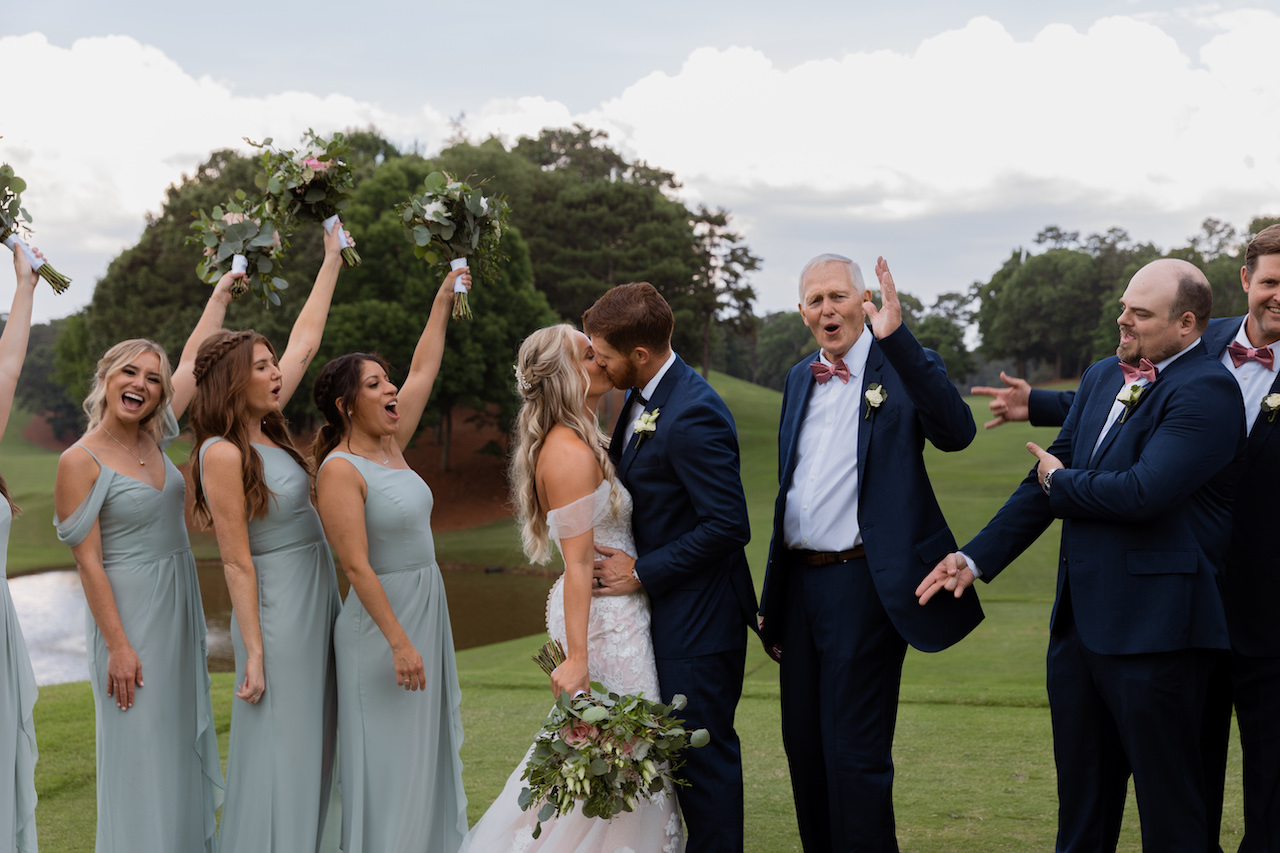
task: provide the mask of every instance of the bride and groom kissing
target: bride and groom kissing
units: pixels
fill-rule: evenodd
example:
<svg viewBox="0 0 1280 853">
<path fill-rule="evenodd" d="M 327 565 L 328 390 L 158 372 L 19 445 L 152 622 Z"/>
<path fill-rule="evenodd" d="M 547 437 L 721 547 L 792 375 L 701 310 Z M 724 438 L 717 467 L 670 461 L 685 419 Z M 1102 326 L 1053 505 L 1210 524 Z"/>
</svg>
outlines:
<svg viewBox="0 0 1280 853">
<path fill-rule="evenodd" d="M 554 539 L 564 556 L 565 572 L 553 588 L 548 603 L 548 633 L 566 643 L 567 659 L 552 675 L 552 690 L 580 690 L 597 680 L 616 693 L 639 692 L 666 702 L 684 693 L 686 727 L 708 729 L 711 744 L 688 752 L 678 796 L 692 851 L 740 851 L 743 847 L 743 781 L 740 744 L 732 723 L 742 690 L 748 627 L 755 625 L 756 597 L 743 548 L 750 538 L 735 426 L 728 408 L 707 382 L 669 347 L 674 321 L 670 306 L 649 283 L 631 283 L 612 288 L 583 314 L 584 335 L 566 324 L 537 331 L 523 343 L 515 369 L 522 402 L 510 475 L 526 553 L 537 562 L 549 560 Z M 469 834 L 461 850 L 683 850 L 685 840 L 668 791 L 608 821 L 585 818 L 577 811 L 543 824 L 538 841 L 531 838 L 536 816 L 517 807 L 524 761 L 519 763 L 499 798 Z M 629 391 L 611 440 L 606 442 L 595 420 L 595 404 L 614 387 Z"/>
</svg>

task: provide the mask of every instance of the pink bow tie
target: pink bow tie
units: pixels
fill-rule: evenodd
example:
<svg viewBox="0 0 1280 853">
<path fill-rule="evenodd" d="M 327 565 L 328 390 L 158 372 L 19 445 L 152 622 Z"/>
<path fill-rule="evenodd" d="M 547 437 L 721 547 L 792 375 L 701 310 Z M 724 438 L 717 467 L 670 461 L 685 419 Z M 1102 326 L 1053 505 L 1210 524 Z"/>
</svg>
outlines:
<svg viewBox="0 0 1280 853">
<path fill-rule="evenodd" d="M 824 384 L 834 376 L 840 378 L 846 385 L 850 377 L 850 372 L 843 359 L 838 359 L 834 365 L 829 367 L 819 359 L 811 363 L 811 370 L 818 384 Z"/>
<path fill-rule="evenodd" d="M 1264 367 L 1269 370 L 1273 369 L 1274 357 L 1271 348 L 1266 346 L 1256 349 L 1246 347 L 1233 340 L 1227 347 L 1227 351 L 1230 356 L 1235 367 L 1238 368 L 1246 362 L 1252 360 L 1256 360 Z"/>
<path fill-rule="evenodd" d="M 1120 367 L 1126 384 L 1132 383 L 1141 378 L 1145 378 L 1149 382 L 1154 382 L 1158 374 L 1158 369 L 1145 357 L 1140 359 L 1139 365 L 1136 367 L 1124 361 L 1120 361 Z"/>
</svg>

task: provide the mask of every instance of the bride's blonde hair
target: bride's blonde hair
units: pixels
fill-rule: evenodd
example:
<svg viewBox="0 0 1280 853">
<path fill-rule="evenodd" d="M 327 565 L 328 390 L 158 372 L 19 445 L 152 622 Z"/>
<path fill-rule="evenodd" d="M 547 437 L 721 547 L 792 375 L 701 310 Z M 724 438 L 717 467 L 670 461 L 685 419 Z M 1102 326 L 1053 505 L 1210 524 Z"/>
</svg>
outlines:
<svg viewBox="0 0 1280 853">
<path fill-rule="evenodd" d="M 523 549 L 528 559 L 537 564 L 547 563 L 552 555 L 544 509 L 539 504 L 536 485 L 536 465 L 545 439 L 553 426 L 562 424 L 574 431 L 589 448 L 611 485 L 611 505 L 615 512 L 621 508 L 621 497 L 616 485 L 614 468 L 605 449 L 608 439 L 593 416 L 584 411 L 589 376 L 578 358 L 576 329 L 567 323 L 536 330 L 521 345 L 516 363 L 517 391 L 522 399 L 516 426 L 517 442 L 510 461 L 509 474 L 512 496 L 521 530 Z"/>
</svg>

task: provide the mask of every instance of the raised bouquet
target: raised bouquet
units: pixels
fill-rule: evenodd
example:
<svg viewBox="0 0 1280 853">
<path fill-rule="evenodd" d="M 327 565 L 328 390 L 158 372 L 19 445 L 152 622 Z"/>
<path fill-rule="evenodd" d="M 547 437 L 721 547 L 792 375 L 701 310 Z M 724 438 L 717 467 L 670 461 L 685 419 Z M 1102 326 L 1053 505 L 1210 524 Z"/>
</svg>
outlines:
<svg viewBox="0 0 1280 853">
<path fill-rule="evenodd" d="M 265 302 L 280 305 L 279 292 L 288 288 L 288 281 L 275 274 L 288 240 L 287 220 L 282 216 L 270 198 L 259 196 L 247 197 L 243 190 L 237 190 L 234 200 L 225 205 L 215 206 L 210 213 L 200 211 L 198 220 L 190 226 L 195 233 L 187 237 L 186 243 L 203 245 L 203 256 L 197 267 L 197 275 L 207 284 L 214 284 L 229 271 L 247 273 L 233 288 L 233 296 L 252 290 Z"/>
<path fill-rule="evenodd" d="M 672 713 L 686 706 L 685 696 L 677 694 L 669 706 L 637 695 L 620 696 L 593 682 L 589 693 L 561 694 L 538 735 L 522 776 L 530 784 L 520 792 L 519 805 L 523 811 L 540 804 L 533 836 L 540 837 L 542 821 L 571 812 L 579 803 L 585 816 L 609 819 L 623 811 L 633 812 L 638 799 L 660 792 L 666 783 L 680 785 L 688 784 L 676 776 L 685 748 L 704 746 L 711 740 L 706 728 L 688 732 Z M 549 641 L 534 658 L 548 675 L 565 658 L 558 641 Z"/>
<path fill-rule="evenodd" d="M 264 193 L 276 200 L 276 206 L 286 216 L 297 220 L 321 222 L 327 233 L 339 226 L 339 239 L 344 266 L 351 269 L 361 263 L 360 256 L 341 230 L 339 214 L 351 204 L 355 182 L 349 163 L 349 148 L 342 133 L 336 133 L 326 141 L 309 129 L 303 138 L 303 151 L 277 150 L 271 147 L 273 139 L 267 138 L 261 144 L 245 138 L 247 143 L 262 150 L 254 183 Z"/>
<path fill-rule="evenodd" d="M 503 197 L 484 195 L 481 191 L 483 181 L 474 187 L 443 172 L 432 172 L 425 180 L 423 193 L 397 205 L 406 237 L 413 243 L 415 256 L 433 264 L 447 264 L 453 269 L 469 266 L 477 278 L 491 276 L 501 258 L 499 243 L 507 222 L 510 208 Z M 470 319 L 472 315 L 465 286 L 456 283 L 453 319 Z"/>
<path fill-rule="evenodd" d="M 0 167 L 0 241 L 14 251 L 22 251 L 33 269 L 58 293 L 65 291 L 70 282 L 69 278 L 56 271 L 50 264 L 38 257 L 20 237 L 19 233 L 30 232 L 29 224 L 32 220 L 30 214 L 22 207 L 21 194 L 27 187 L 26 182 L 15 174 L 11 166 L 3 163 Z"/>
</svg>

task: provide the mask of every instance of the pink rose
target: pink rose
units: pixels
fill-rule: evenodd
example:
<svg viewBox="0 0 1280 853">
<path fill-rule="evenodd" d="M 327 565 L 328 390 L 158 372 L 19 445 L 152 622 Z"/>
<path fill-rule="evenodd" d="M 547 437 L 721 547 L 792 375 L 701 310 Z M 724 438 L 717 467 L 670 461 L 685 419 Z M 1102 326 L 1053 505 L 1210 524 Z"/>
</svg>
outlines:
<svg viewBox="0 0 1280 853">
<path fill-rule="evenodd" d="M 245 216 L 243 213 L 227 212 L 222 217 L 223 221 L 230 225 L 238 224 L 245 220 Z"/>
<path fill-rule="evenodd" d="M 206 246 L 203 252 L 204 256 L 208 258 L 215 258 L 218 251 L 217 247 L 210 247 Z"/>
<path fill-rule="evenodd" d="M 329 168 L 331 164 L 329 161 L 321 161 L 314 157 L 311 157 L 304 160 L 304 166 L 310 168 L 315 172 L 326 172 Z"/>
<path fill-rule="evenodd" d="M 594 740 L 598 733 L 597 727 L 578 719 L 572 726 L 564 726 L 560 732 L 562 739 L 567 745 L 579 749 L 589 745 Z"/>
</svg>

